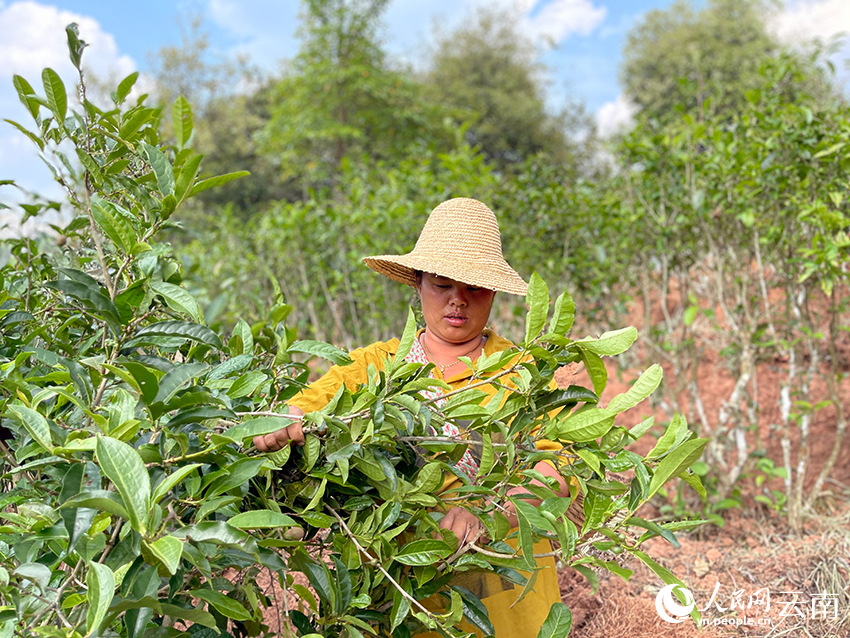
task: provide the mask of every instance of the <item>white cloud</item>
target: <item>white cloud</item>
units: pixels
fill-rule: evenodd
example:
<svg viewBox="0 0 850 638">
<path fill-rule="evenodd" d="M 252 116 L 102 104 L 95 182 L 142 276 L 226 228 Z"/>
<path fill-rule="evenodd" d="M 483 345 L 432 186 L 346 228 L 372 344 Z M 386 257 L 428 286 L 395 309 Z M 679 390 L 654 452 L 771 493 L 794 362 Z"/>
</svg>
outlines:
<svg viewBox="0 0 850 638">
<path fill-rule="evenodd" d="M 776 14 L 773 25 L 776 32 L 784 41 L 791 43 L 798 43 L 815 37 L 826 40 L 840 32 L 850 32 L 850 3 L 845 0 L 792 0 L 785 8 Z"/>
<path fill-rule="evenodd" d="M 68 56 L 65 28 L 72 21 L 79 25 L 81 38 L 90 44 L 83 53 L 84 66 L 101 76 L 111 73 L 129 73 L 136 69 L 136 63 L 128 56 L 119 54 L 117 45 L 113 36 L 103 31 L 99 23 L 93 18 L 29 0 L 24 0 L 0 9 L 0 33 L 4 34 L 0 44 L 0 78 L 17 74 L 34 79 L 38 77 L 44 67 L 52 67 L 67 81 L 73 81 L 74 71 Z"/>
<path fill-rule="evenodd" d="M 76 22 L 79 26 L 81 38 L 90 45 L 83 52 L 83 66 L 99 78 L 123 77 L 137 69 L 134 60 L 126 55 L 121 55 L 113 36 L 103 30 L 97 20 L 87 16 L 29 0 L 0 4 L 0 69 L 0 119 L 11 119 L 26 127 L 33 128 L 32 118 L 19 101 L 11 80 L 14 74 L 21 75 L 31 84 L 37 93 L 43 94 L 41 75 L 43 67 L 53 68 L 62 78 L 71 97 L 68 104 L 74 104 L 73 95 L 78 76 L 69 59 L 65 29 L 69 23 Z M 10 125 L 0 121 L 0 179 L 14 179 L 21 188 L 55 198 L 61 197 L 61 192 L 47 169 L 38 158 L 35 146 Z M 9 203 L 23 199 L 8 185 L 0 193 L 0 200 Z"/>
<path fill-rule="evenodd" d="M 622 92 L 615 100 L 607 102 L 600 107 L 596 114 L 597 123 L 600 135 L 604 138 L 621 131 L 633 125 L 633 117 L 637 110 L 635 106 L 628 102 Z"/>
<path fill-rule="evenodd" d="M 607 9 L 603 7 L 596 7 L 591 0 L 552 0 L 538 8 L 534 7 L 530 10 L 526 7 L 534 3 L 524 0 L 517 0 L 520 7 L 525 9 L 527 24 L 530 30 L 535 36 L 550 39 L 557 44 L 572 34 L 590 35 L 603 21 L 607 14 Z"/>
<path fill-rule="evenodd" d="M 823 43 L 830 43 L 837 36 L 844 36 L 843 40 L 839 40 L 837 48 L 833 49 L 828 57 L 836 70 L 835 81 L 846 88 L 850 77 L 845 61 L 850 59 L 850 42 L 847 37 L 850 32 L 850 3 L 846 0 L 790 0 L 787 6 L 773 15 L 769 24 L 773 31 L 783 42 L 794 47 L 805 47 L 815 39 Z"/>
</svg>

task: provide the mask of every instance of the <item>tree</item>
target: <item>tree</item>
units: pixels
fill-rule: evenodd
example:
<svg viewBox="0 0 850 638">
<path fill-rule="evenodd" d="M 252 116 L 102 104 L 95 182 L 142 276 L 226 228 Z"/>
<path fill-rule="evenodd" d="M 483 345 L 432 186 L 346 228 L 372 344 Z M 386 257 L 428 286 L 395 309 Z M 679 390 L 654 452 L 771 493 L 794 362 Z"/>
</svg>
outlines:
<svg viewBox="0 0 850 638">
<path fill-rule="evenodd" d="M 435 144 L 452 138 L 442 125 L 442 110 L 430 100 L 408 73 L 391 69 L 377 39 L 380 20 L 389 0 L 305 0 L 301 33 L 302 47 L 283 78 L 272 90 L 272 116 L 262 134 L 263 151 L 275 155 L 284 176 L 297 177 L 306 186 L 335 186 L 342 159 L 371 161 L 406 155 L 416 146 Z"/>
<path fill-rule="evenodd" d="M 537 60 L 537 52 L 532 42 L 517 30 L 515 17 L 509 12 L 482 8 L 475 16 L 453 31 L 437 35 L 425 81 L 429 84 L 430 90 L 442 103 L 453 107 L 455 120 L 468 125 L 467 138 L 469 142 L 480 147 L 485 156 L 502 167 L 516 164 L 538 153 L 544 153 L 555 161 L 564 162 L 575 156 L 580 146 L 570 138 L 570 134 L 593 134 L 590 120 L 579 106 L 554 115 L 548 111 L 546 104 L 544 68 Z"/>
<path fill-rule="evenodd" d="M 192 144 L 204 157 L 203 172 L 210 175 L 226 171 L 228 166 L 240 166 L 251 172 L 248 177 L 202 193 L 198 199 L 204 206 L 232 205 L 235 215 L 243 219 L 253 214 L 260 205 L 272 200 L 297 197 L 299 189 L 281 178 L 277 163 L 270 157 L 260 152 L 257 137 L 270 118 L 272 81 L 250 65 L 246 58 L 213 57 L 208 34 L 201 29 L 200 21 L 195 18 L 183 30 L 182 44 L 162 46 L 151 58 L 155 86 L 152 94 L 157 104 L 168 105 L 181 95 L 192 105 L 194 126 Z M 227 131 L 228 135 L 222 136 L 220 131 Z"/>
<path fill-rule="evenodd" d="M 627 35 L 620 75 L 626 94 L 648 117 L 671 118 L 678 110 L 695 111 L 701 119 L 709 113 L 726 117 L 743 107 L 747 90 L 763 87 L 763 78 L 759 73 L 760 66 L 780 50 L 778 42 L 768 34 L 765 23 L 769 0 L 709 0 L 704 9 L 696 11 L 690 0 L 677 0 L 667 9 L 653 9 Z"/>
</svg>

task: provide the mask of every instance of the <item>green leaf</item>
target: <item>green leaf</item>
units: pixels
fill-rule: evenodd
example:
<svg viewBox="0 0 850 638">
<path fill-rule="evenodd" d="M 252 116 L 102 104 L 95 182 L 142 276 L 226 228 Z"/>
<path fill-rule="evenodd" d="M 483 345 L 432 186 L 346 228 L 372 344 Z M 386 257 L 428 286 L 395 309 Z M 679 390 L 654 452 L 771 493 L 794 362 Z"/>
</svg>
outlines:
<svg viewBox="0 0 850 638">
<path fill-rule="evenodd" d="M 552 321 L 550 323 L 550 332 L 559 335 L 566 336 L 572 328 L 575 315 L 575 304 L 571 296 L 566 293 L 562 293 L 556 300 L 554 308 Z"/>
<path fill-rule="evenodd" d="M 172 166 L 165 154 L 160 149 L 145 143 L 141 143 L 139 149 L 143 157 L 150 164 L 155 175 L 159 191 L 164 197 L 174 194 L 175 184 L 175 180 Z"/>
<path fill-rule="evenodd" d="M 682 437 L 688 436 L 687 421 L 679 414 L 675 414 L 668 425 L 667 428 L 656 444 L 645 457 L 647 459 L 653 459 L 661 456 L 673 447 Z"/>
<path fill-rule="evenodd" d="M 143 539 L 142 543 L 147 543 L 147 548 L 156 559 L 165 567 L 169 574 L 173 575 L 178 571 L 183 550 L 183 542 L 179 539 L 172 536 L 165 536 L 152 543 L 148 543 Z"/>
<path fill-rule="evenodd" d="M 429 493 L 434 491 L 438 488 L 443 485 L 444 481 L 443 472 L 441 464 L 437 462 L 430 462 L 422 467 L 419 471 L 416 477 L 412 492 L 420 492 Z"/>
<path fill-rule="evenodd" d="M 483 444 L 477 477 L 486 476 L 492 469 L 495 463 L 495 458 L 494 449 L 492 443 L 492 436 L 488 433 L 483 434 Z"/>
<path fill-rule="evenodd" d="M 460 594 L 463 606 L 463 616 L 470 624 L 480 631 L 486 636 L 495 636 L 495 630 L 489 618 L 489 615 L 485 606 L 477 596 L 467 589 L 459 586 L 451 586 L 451 588 Z"/>
<path fill-rule="evenodd" d="M 87 591 L 86 595 L 89 605 L 86 617 L 86 626 L 87 636 L 98 635 L 100 626 L 104 619 L 111 603 L 115 587 L 114 575 L 111 569 L 105 565 L 93 562 L 88 563 L 89 569 L 86 576 Z"/>
<path fill-rule="evenodd" d="M 293 519 L 285 514 L 265 509 L 267 510 L 255 510 L 241 513 L 231 518 L 227 521 L 228 524 L 239 529 L 257 529 L 291 527 L 298 525 Z"/>
<path fill-rule="evenodd" d="M 567 606 L 560 602 L 554 602 L 550 608 L 549 614 L 541 626 L 536 638 L 564 638 L 569 634 L 572 623 L 572 619 L 571 612 Z"/>
<path fill-rule="evenodd" d="M 148 472 L 138 452 L 126 443 L 107 437 L 100 437 L 97 442 L 96 456 L 103 472 L 115 485 L 124 502 L 131 526 L 138 532 L 144 535 L 147 530 L 147 517 L 150 510 L 150 500 L 151 488 Z"/>
<path fill-rule="evenodd" d="M 599 585 L 599 580 L 594 571 L 591 569 L 583 565 L 575 565 L 574 563 L 573 568 L 584 576 L 592 588 L 591 595 L 595 595 L 596 592 Z"/>
<path fill-rule="evenodd" d="M 839 142 L 832 145 L 828 148 L 820 151 L 816 153 L 812 156 L 812 159 L 819 159 L 826 156 L 833 154 L 842 148 L 848 143 L 845 142 Z"/>
<path fill-rule="evenodd" d="M 342 350 L 330 344 L 322 342 L 310 340 L 302 340 L 294 343 L 286 350 L 289 352 L 298 352 L 321 357 L 331 361 L 335 364 L 344 366 L 350 364 L 352 361 L 348 354 Z"/>
<path fill-rule="evenodd" d="M 13 83 L 19 98 L 34 119 L 38 119 L 39 113 L 39 100 L 35 98 L 35 92 L 31 85 L 21 75 L 13 75 Z"/>
<path fill-rule="evenodd" d="M 115 101 L 119 104 L 123 102 L 134 86 L 139 76 L 139 72 L 135 71 L 122 80 L 118 86 L 115 95 Z"/>
<path fill-rule="evenodd" d="M 42 79 L 49 108 L 53 113 L 59 126 L 62 127 L 67 113 L 67 94 L 64 84 L 58 74 L 52 68 L 45 68 L 42 73 Z"/>
<path fill-rule="evenodd" d="M 79 70 L 80 69 L 81 57 L 83 50 L 87 45 L 86 42 L 79 39 L 79 29 L 77 23 L 72 23 L 66 26 L 66 33 L 70 59 L 75 68 Z"/>
<path fill-rule="evenodd" d="M 18 123 L 14 121 L 8 119 L 4 119 L 4 121 L 12 125 L 16 128 L 38 146 L 41 151 L 44 151 L 45 145 L 43 140 L 42 140 L 36 135 L 28 130 Z"/>
<path fill-rule="evenodd" d="M 49 425 L 46 419 L 39 413 L 29 408 L 22 405 L 12 405 L 8 407 L 8 413 L 16 418 L 23 426 L 38 445 L 51 454 L 54 448 L 51 437 Z"/>
<path fill-rule="evenodd" d="M 602 471 L 599 459 L 591 450 L 580 448 L 574 450 L 577 455 L 592 469 L 598 474 L 602 475 Z"/>
<path fill-rule="evenodd" d="M 142 397 L 147 404 L 151 405 L 157 395 L 159 384 L 159 378 L 152 370 L 152 368 L 133 361 L 125 361 L 120 364 L 128 371 L 139 387 L 141 391 Z M 113 371 L 117 372 L 120 368 L 114 367 Z"/>
<path fill-rule="evenodd" d="M 203 316 L 194 298 L 189 292 L 182 287 L 164 282 L 150 282 L 150 288 L 157 294 L 162 296 L 168 306 L 177 312 L 188 314 L 196 323 L 203 323 Z"/>
<path fill-rule="evenodd" d="M 96 314 L 106 320 L 116 335 L 120 332 L 121 323 L 117 308 L 97 281 L 82 271 L 68 268 L 60 268 L 59 271 L 68 278 L 45 283 L 46 287 L 51 288 L 66 294 L 82 302 Z"/>
<path fill-rule="evenodd" d="M 234 620 L 241 621 L 251 620 L 252 616 L 244 606 L 234 599 L 227 596 L 217 591 L 209 589 L 197 589 L 186 592 L 190 595 L 201 599 L 212 605 L 215 609 L 225 616 Z"/>
<path fill-rule="evenodd" d="M 68 552 L 72 550 L 82 535 L 90 529 L 96 511 L 89 508 L 78 507 L 73 509 L 69 508 L 59 510 L 68 536 Z M 81 492 L 85 483 L 85 472 L 86 466 L 82 464 L 73 464 L 64 475 L 62 479 L 62 488 L 59 495 L 59 504 L 64 503 Z"/>
<path fill-rule="evenodd" d="M 203 191 L 229 182 L 235 179 L 251 174 L 247 171 L 240 171 L 206 179 L 196 183 L 189 196 L 193 196 Z"/>
<path fill-rule="evenodd" d="M 635 440 L 640 439 L 654 424 L 654 416 L 650 416 L 645 419 L 640 423 L 632 427 L 629 431 L 629 435 Z"/>
<path fill-rule="evenodd" d="M 662 537 L 676 548 L 680 547 L 679 542 L 671 531 L 661 526 L 653 521 L 646 520 L 639 517 L 634 516 L 628 519 L 628 525 L 642 528 Z"/>
<path fill-rule="evenodd" d="M 415 317 L 412 308 L 408 308 L 408 316 L 404 331 L 394 358 L 394 362 L 402 363 L 409 353 L 411 349 L 416 336 L 417 328 Z"/>
<path fill-rule="evenodd" d="M 178 204 L 184 201 L 198 173 L 203 156 L 199 154 L 192 154 L 183 164 L 179 171 L 179 173 L 176 177 L 175 196 L 178 200 Z"/>
<path fill-rule="evenodd" d="M 634 342 L 639 335 L 635 327 L 628 327 L 622 329 L 606 332 L 597 339 L 587 338 L 577 341 L 583 350 L 594 353 L 600 356 L 614 356 L 626 351 Z"/>
<path fill-rule="evenodd" d="M 511 498 L 510 500 L 514 503 L 518 523 L 519 539 L 518 545 L 523 557 L 521 557 L 525 564 L 525 569 L 532 570 L 537 566 L 533 554 L 533 539 L 531 525 L 527 518 L 525 509 L 515 507 L 519 500 Z"/>
<path fill-rule="evenodd" d="M 705 501 L 707 497 L 706 490 L 699 476 L 688 472 L 684 472 L 679 475 L 680 477 L 697 492 L 703 501 Z"/>
<path fill-rule="evenodd" d="M 100 199 L 93 199 L 92 204 L 92 213 L 96 222 L 107 236 L 125 254 L 130 254 L 136 242 L 136 235 L 131 223 L 117 209 L 113 203 Z"/>
<path fill-rule="evenodd" d="M 645 564 L 657 575 L 659 576 L 666 585 L 679 585 L 682 589 L 687 589 L 682 581 L 677 578 L 673 573 L 653 560 L 644 552 L 640 550 L 633 550 L 632 554 L 636 556 Z M 702 616 L 695 605 L 690 615 L 697 624 Z"/>
<path fill-rule="evenodd" d="M 682 444 L 661 461 L 657 467 L 650 483 L 646 499 L 653 495 L 671 478 L 678 476 L 700 457 L 709 439 L 693 439 Z"/>
<path fill-rule="evenodd" d="M 606 409 L 616 414 L 623 412 L 634 407 L 652 394 L 659 385 L 663 377 L 663 371 L 660 365 L 654 364 L 640 375 L 638 379 L 627 392 L 616 396 L 610 401 Z"/>
<path fill-rule="evenodd" d="M 529 309 L 526 318 L 526 331 L 524 345 L 527 346 L 539 335 L 545 325 L 549 304 L 549 294 L 548 287 L 540 276 L 535 272 L 531 277 L 528 286 L 526 299 L 526 303 Z"/>
<path fill-rule="evenodd" d="M 289 563 L 290 567 L 305 574 L 321 600 L 328 604 L 331 602 L 331 587 L 329 577 L 330 571 L 324 564 L 320 564 L 313 560 L 301 547 L 291 555 Z"/>
<path fill-rule="evenodd" d="M 433 564 L 449 556 L 452 552 L 451 547 L 443 540 L 421 539 L 412 541 L 408 543 L 393 557 L 396 561 L 406 565 L 412 566 L 427 565 Z"/>
<path fill-rule="evenodd" d="M 90 508 L 105 512 L 129 521 L 129 515 L 122 499 L 117 493 L 105 490 L 85 490 L 76 496 L 69 498 L 61 507 L 62 509 L 67 508 Z"/>
<path fill-rule="evenodd" d="M 255 370 L 246 373 L 238 378 L 228 389 L 226 393 L 231 399 L 235 399 L 249 396 L 259 388 L 270 378 L 262 372 Z"/>
<path fill-rule="evenodd" d="M 181 94 L 176 100 L 172 109 L 172 123 L 178 146 L 181 149 L 186 147 L 191 137 L 193 129 L 193 119 L 190 104 Z"/>
<path fill-rule="evenodd" d="M 593 352 L 580 348 L 579 351 L 582 361 L 594 387 L 595 393 L 599 398 L 607 385 L 607 369 L 601 357 Z"/>
<path fill-rule="evenodd" d="M 226 377 L 235 372 L 238 372 L 250 365 L 253 360 L 253 354 L 241 354 L 229 359 L 214 367 L 206 377 L 207 381 L 211 381 Z"/>
<path fill-rule="evenodd" d="M 390 613 L 390 633 L 393 633 L 398 626 L 403 622 L 410 612 L 410 605 L 408 599 L 396 588 L 393 594 L 393 604 Z"/>
<path fill-rule="evenodd" d="M 192 472 L 203 465 L 199 463 L 182 466 L 158 484 L 154 490 L 151 499 L 152 504 L 156 504 L 176 485 Z"/>
<path fill-rule="evenodd" d="M 173 397 L 183 384 L 203 374 L 210 367 L 206 364 L 200 363 L 191 363 L 187 364 L 179 365 L 163 376 L 159 383 L 159 388 L 153 403 L 163 402 L 168 403 Z"/>
<path fill-rule="evenodd" d="M 197 341 L 211 346 L 217 348 L 222 348 L 221 340 L 217 334 L 205 326 L 195 323 L 180 321 L 164 321 L 145 326 L 137 331 L 134 336 L 134 342 L 141 337 L 152 335 L 163 336 L 176 336 Z"/>
<path fill-rule="evenodd" d="M 40 589 L 44 591 L 49 584 L 52 575 L 49 567 L 39 563 L 29 562 L 20 565 L 13 573 L 32 582 Z"/>
<path fill-rule="evenodd" d="M 597 439 L 610 430 L 614 422 L 615 414 L 606 409 L 598 408 L 591 408 L 572 414 L 557 423 L 558 438 L 574 442 L 587 442 Z"/>
<path fill-rule="evenodd" d="M 283 417 L 261 417 L 253 419 L 247 420 L 240 424 L 229 428 L 222 433 L 223 436 L 241 444 L 246 439 L 250 439 L 254 437 L 271 433 L 286 427 L 295 421 L 291 419 L 287 419 Z"/>
</svg>

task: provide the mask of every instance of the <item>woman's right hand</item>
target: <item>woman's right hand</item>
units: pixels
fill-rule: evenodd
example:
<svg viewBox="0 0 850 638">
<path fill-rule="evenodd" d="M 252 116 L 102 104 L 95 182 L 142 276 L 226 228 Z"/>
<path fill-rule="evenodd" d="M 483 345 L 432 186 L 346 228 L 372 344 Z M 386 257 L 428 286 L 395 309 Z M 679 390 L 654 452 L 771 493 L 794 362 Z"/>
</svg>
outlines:
<svg viewBox="0 0 850 638">
<path fill-rule="evenodd" d="M 254 437 L 253 442 L 256 448 L 261 452 L 274 452 L 281 449 L 285 446 L 294 443 L 300 446 L 304 446 L 305 440 L 302 428 L 302 422 L 298 420 L 286 427 L 269 434 Z M 305 413 L 300 408 L 290 405 L 288 408 L 288 414 L 295 416 L 304 416 Z"/>
</svg>

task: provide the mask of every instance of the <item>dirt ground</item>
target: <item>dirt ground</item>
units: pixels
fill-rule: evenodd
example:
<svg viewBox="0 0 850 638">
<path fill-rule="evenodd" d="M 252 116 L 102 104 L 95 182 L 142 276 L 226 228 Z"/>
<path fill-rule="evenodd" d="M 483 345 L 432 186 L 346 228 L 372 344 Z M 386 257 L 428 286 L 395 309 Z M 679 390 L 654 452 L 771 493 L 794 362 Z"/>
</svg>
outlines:
<svg viewBox="0 0 850 638">
<path fill-rule="evenodd" d="M 677 625 L 661 619 L 656 610 L 656 596 L 664 583 L 637 559 L 627 566 L 635 571 L 628 582 L 613 574 L 599 573 L 600 583 L 595 594 L 583 576 L 568 567 L 559 571 L 562 598 L 573 612 L 572 638 L 657 638 L 664 635 L 677 638 L 742 636 L 765 638 L 781 637 L 850 638 L 850 440 L 845 439 L 825 490 L 830 493 L 818 502 L 816 511 L 807 511 L 802 533 L 794 533 L 783 515 L 753 499 L 767 487 L 782 489 L 781 478 L 757 487 L 753 471 L 748 472 L 736 483 L 744 506 L 723 511 L 724 526 L 706 525 L 689 534 L 678 534 L 679 549 L 657 537 L 644 545 L 647 553 L 678 576 L 690 591 L 706 625 L 699 628 L 690 620 Z M 762 363 L 757 370 L 760 404 L 758 430 L 764 454 L 780 465 L 782 460 L 778 422 L 779 379 L 787 373 L 783 362 Z M 827 407 L 816 414 L 812 422 L 810 464 L 805 483 L 809 488 L 832 450 L 836 429 L 835 407 Z M 733 381 L 718 361 L 706 360 L 701 363 L 700 387 L 710 390 L 701 393 L 710 422 L 716 419 L 722 403 L 731 391 Z M 609 369 L 609 386 L 601 399 L 603 405 L 615 395 L 627 389 L 638 373 Z M 563 371 L 559 383 L 583 383 L 581 370 Z M 846 412 L 850 405 L 850 378 L 845 378 L 840 390 Z M 658 507 L 648 507 L 638 514 L 644 518 L 664 520 Z M 629 416 L 634 423 L 655 411 L 646 401 L 637 414 Z M 814 385 L 812 401 L 825 397 L 825 387 Z M 748 434 L 749 449 L 756 449 L 756 430 Z M 654 438 L 636 446 L 636 451 L 646 453 Z M 796 439 L 791 458 L 796 463 Z M 700 503 L 693 498 L 695 510 Z"/>
</svg>

